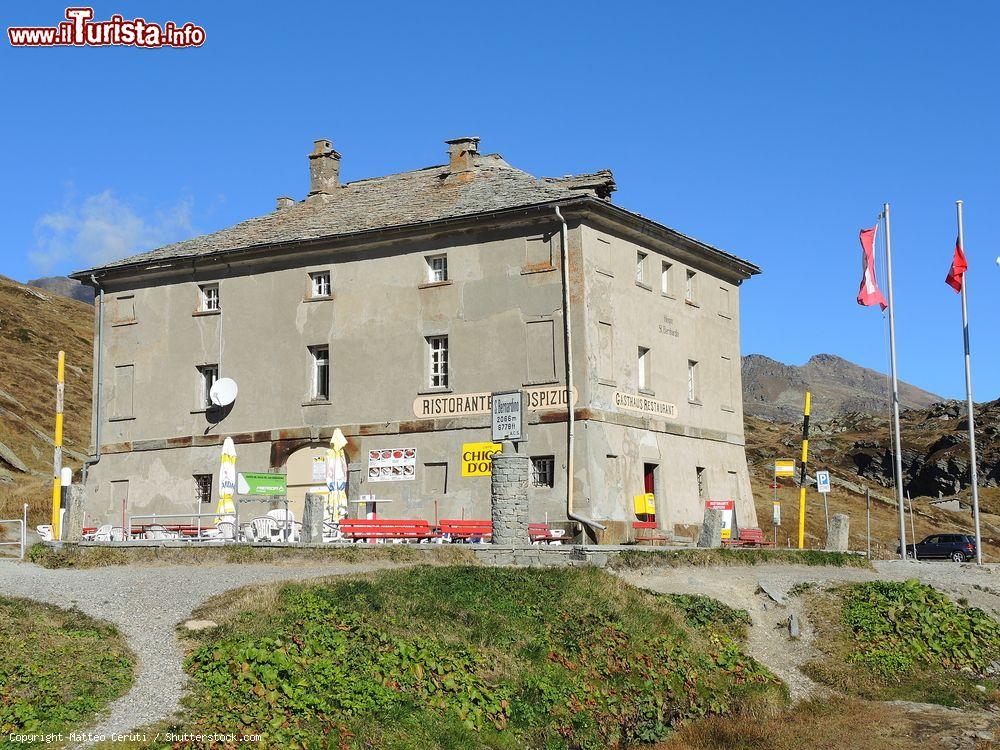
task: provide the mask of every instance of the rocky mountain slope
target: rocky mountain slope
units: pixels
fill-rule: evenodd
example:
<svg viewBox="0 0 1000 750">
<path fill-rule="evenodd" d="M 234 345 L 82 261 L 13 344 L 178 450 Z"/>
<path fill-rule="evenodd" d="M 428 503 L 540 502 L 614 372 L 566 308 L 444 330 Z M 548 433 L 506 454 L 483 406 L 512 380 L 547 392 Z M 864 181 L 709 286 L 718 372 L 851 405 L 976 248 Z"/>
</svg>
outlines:
<svg viewBox="0 0 1000 750">
<path fill-rule="evenodd" d="M 744 414 L 785 422 L 801 422 L 804 391 L 808 388 L 812 394 L 812 414 L 816 420 L 829 419 L 846 413 L 861 412 L 874 414 L 887 413 L 890 405 L 886 375 L 860 366 L 832 354 L 817 354 L 802 366 L 788 365 L 758 354 L 752 354 L 742 358 Z M 944 399 L 917 387 L 900 382 L 900 403 L 903 408 L 925 408 Z"/>
<path fill-rule="evenodd" d="M 57 353 L 61 349 L 66 352 L 65 392 L 64 453 L 66 464 L 78 467 L 87 453 L 90 437 L 93 308 L 76 300 L 45 292 L 0 275 L 0 442 L 0 518 L 19 517 L 23 501 L 41 509 L 51 487 L 53 452 L 52 440 L 54 416 Z"/>
<path fill-rule="evenodd" d="M 62 296 L 78 300 L 89 305 L 93 303 L 93 291 L 78 281 L 64 276 L 53 276 L 40 278 L 28 281 L 26 285 L 31 286 Z"/>
</svg>

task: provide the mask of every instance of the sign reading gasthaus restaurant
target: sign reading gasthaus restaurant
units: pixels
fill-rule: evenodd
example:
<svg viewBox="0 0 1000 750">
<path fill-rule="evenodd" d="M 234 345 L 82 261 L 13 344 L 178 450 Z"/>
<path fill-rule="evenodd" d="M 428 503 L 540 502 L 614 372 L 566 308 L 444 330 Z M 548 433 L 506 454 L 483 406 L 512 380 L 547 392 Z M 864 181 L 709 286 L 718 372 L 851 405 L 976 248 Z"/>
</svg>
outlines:
<svg viewBox="0 0 1000 750">
<path fill-rule="evenodd" d="M 640 412 L 655 417 L 675 419 L 677 415 L 676 408 L 674 404 L 642 396 L 626 393 L 622 391 L 615 391 L 613 397 L 614 405 L 619 408 Z"/>
<path fill-rule="evenodd" d="M 491 410 L 491 393 L 469 393 L 467 394 L 437 394 L 421 396 L 413 402 L 413 411 L 415 416 L 422 419 L 489 414 Z M 523 389 L 526 410 L 535 412 L 566 408 L 566 390 L 564 386 L 543 386 Z M 577 392 L 574 387 L 572 395 L 574 406 L 578 400 Z"/>
</svg>

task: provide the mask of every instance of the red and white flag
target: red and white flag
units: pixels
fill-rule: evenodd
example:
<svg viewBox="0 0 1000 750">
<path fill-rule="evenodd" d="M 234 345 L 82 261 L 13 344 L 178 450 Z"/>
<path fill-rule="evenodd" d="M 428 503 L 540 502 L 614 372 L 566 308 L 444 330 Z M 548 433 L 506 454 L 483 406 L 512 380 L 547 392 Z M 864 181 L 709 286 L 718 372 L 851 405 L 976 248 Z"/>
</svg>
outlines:
<svg viewBox="0 0 1000 750">
<path fill-rule="evenodd" d="M 875 268 L 874 246 L 877 229 L 877 225 L 869 229 L 860 230 L 860 240 L 863 252 L 862 257 L 863 276 L 857 298 L 858 304 L 865 306 L 879 304 L 884 312 L 888 305 L 877 284 Z"/>
<path fill-rule="evenodd" d="M 962 291 L 964 280 L 964 274 L 968 268 L 968 264 L 962 247 L 959 240 L 956 241 L 952 263 L 946 278 L 946 283 L 959 293 Z"/>
</svg>

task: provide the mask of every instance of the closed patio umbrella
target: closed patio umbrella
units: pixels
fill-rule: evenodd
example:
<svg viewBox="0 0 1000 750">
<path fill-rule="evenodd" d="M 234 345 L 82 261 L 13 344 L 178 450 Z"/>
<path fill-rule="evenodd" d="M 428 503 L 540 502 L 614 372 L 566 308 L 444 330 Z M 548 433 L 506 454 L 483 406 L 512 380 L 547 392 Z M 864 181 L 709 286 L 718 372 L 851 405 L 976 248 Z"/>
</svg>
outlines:
<svg viewBox="0 0 1000 750">
<path fill-rule="evenodd" d="M 326 482 L 329 493 L 327 499 L 324 516 L 327 521 L 337 522 L 347 516 L 347 486 L 348 476 L 346 457 L 344 449 L 348 442 L 340 428 L 336 428 L 331 438 L 330 446 L 327 451 L 326 472 Z"/>
<path fill-rule="evenodd" d="M 236 489 L 236 461 L 237 457 L 235 447 L 231 438 L 227 437 L 223 443 L 219 479 L 219 499 L 216 512 L 221 516 L 226 515 L 235 515 L 236 511 L 233 497 Z M 216 517 L 216 523 L 224 519 Z"/>
</svg>

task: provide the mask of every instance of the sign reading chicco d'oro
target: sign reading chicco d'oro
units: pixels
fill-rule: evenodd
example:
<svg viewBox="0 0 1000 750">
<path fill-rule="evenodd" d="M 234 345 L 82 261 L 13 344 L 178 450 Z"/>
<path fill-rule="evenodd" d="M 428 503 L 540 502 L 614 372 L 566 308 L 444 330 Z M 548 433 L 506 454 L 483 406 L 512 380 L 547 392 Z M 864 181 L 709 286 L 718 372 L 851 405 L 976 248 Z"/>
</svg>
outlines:
<svg viewBox="0 0 1000 750">
<path fill-rule="evenodd" d="M 416 418 L 425 419 L 489 414 L 491 410 L 491 393 L 469 393 L 467 394 L 436 394 L 420 396 L 413 402 L 413 411 Z M 535 412 L 566 408 L 566 389 L 562 386 L 527 387 L 523 390 L 526 410 Z M 572 394 L 574 406 L 577 401 L 577 393 L 574 387 Z"/>
<path fill-rule="evenodd" d="M 639 412 L 656 417 L 673 419 L 677 417 L 676 407 L 674 404 L 638 395 L 631 394 L 620 391 L 615 391 L 613 397 L 615 407 Z"/>
<path fill-rule="evenodd" d="M 496 443 L 488 442 L 463 443 L 462 452 L 461 476 L 466 477 L 491 476 L 493 454 L 501 452 L 501 445 Z"/>
</svg>

